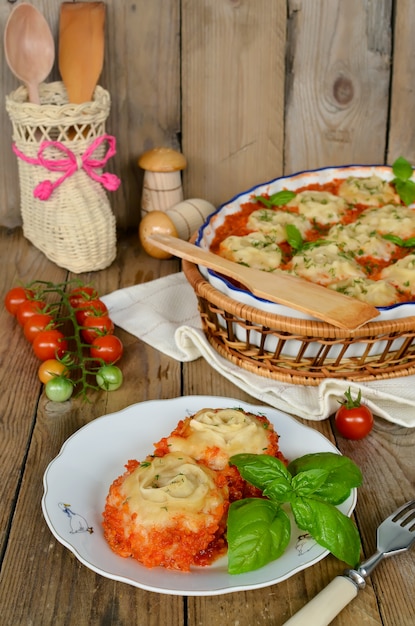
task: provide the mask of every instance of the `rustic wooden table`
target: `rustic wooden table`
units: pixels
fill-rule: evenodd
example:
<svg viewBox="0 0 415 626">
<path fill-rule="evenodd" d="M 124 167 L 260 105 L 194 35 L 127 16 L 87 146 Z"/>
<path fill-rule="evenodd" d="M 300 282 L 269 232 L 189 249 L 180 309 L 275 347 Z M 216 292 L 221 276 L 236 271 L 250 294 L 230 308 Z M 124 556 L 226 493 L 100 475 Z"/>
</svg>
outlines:
<svg viewBox="0 0 415 626">
<path fill-rule="evenodd" d="M 220 623 L 233 626 L 281 625 L 343 569 L 344 565 L 331 556 L 277 585 L 257 590 L 210 597 L 186 597 L 156 594 L 104 578 L 84 566 L 51 535 L 41 512 L 42 478 L 47 465 L 58 453 L 65 440 L 78 429 L 95 418 L 141 401 L 197 394 L 219 395 L 257 402 L 220 377 L 203 359 L 182 365 L 128 334 L 116 329 L 125 346 L 125 355 L 121 361 L 126 383 L 119 392 L 90 394 L 92 402 L 86 403 L 77 398 L 61 404 L 48 402 L 37 377 L 37 362 L 14 319 L 2 307 L 0 330 L 0 368 L 1 373 L 0 424 L 1 481 L 0 486 L 1 572 L 0 605 L 1 623 L 5 625 L 65 626 L 124 625 L 148 626 L 162 624 L 196 626 Z M 376 525 L 399 505 L 415 496 L 415 430 L 405 429 L 376 418 L 375 428 L 369 437 L 359 442 L 351 442 L 335 436 L 330 420 L 307 425 L 320 431 L 361 467 L 365 483 L 359 490 L 355 518 L 361 534 L 365 557 L 375 550 Z M 415 557 L 413 551 L 383 562 L 372 575 L 365 589 L 332 623 L 339 625 L 364 624 L 390 626 L 415 625 L 414 601 Z M 1 295 L 17 283 L 40 279 L 60 282 L 74 277 L 50 262 L 17 231 L 0 230 Z M 136 235 L 120 240 L 117 259 L 109 269 L 80 277 L 95 284 L 101 294 L 177 271 L 180 265 L 177 260 L 157 261 L 142 253 Z"/>
</svg>

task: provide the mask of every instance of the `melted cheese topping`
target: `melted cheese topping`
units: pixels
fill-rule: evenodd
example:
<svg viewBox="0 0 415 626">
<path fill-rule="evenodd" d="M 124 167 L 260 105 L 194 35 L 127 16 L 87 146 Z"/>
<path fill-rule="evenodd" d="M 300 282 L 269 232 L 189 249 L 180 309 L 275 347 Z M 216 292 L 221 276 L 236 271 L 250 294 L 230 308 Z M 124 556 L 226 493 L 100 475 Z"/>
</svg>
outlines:
<svg viewBox="0 0 415 626">
<path fill-rule="evenodd" d="M 380 206 L 390 203 L 400 204 L 400 198 L 391 185 L 374 174 L 372 177 L 349 177 L 340 185 L 339 194 L 348 204 L 362 204 L 370 206 Z"/>
<path fill-rule="evenodd" d="M 353 277 L 364 277 L 364 273 L 357 263 L 350 257 L 339 249 L 334 243 L 326 245 L 315 246 L 302 251 L 291 259 L 290 266 L 293 272 L 311 281 L 326 286 L 333 282 L 342 280 Z"/>
<path fill-rule="evenodd" d="M 391 284 L 383 280 L 375 281 L 364 278 L 350 278 L 343 281 L 336 282 L 329 285 L 329 288 L 371 304 L 374 306 L 387 306 L 396 302 L 397 296 L 396 288 Z"/>
<path fill-rule="evenodd" d="M 363 212 L 359 219 L 360 223 L 374 229 L 381 234 L 387 234 L 392 233 L 404 239 L 409 238 L 415 235 L 415 212 L 407 207 L 403 206 L 397 206 L 389 204 L 380 208 L 369 209 Z"/>
<path fill-rule="evenodd" d="M 356 223 L 345 225 L 336 225 L 331 228 L 326 238 L 334 241 L 343 251 L 354 253 L 354 255 L 360 257 L 369 256 L 387 261 L 391 259 L 396 249 L 396 245 L 391 242 L 384 239 L 374 230 L 370 224 L 356 222 Z"/>
<path fill-rule="evenodd" d="M 287 240 L 286 225 L 289 224 L 296 226 L 304 239 L 307 231 L 311 228 L 311 223 L 302 215 L 287 211 L 268 209 L 261 209 L 251 213 L 248 219 L 247 226 L 249 229 L 262 232 L 272 237 L 273 241 L 280 243 Z"/>
<path fill-rule="evenodd" d="M 235 409 L 203 409 L 187 422 L 186 432 L 181 436 L 171 435 L 167 440 L 170 451 L 184 453 L 194 458 L 208 463 L 212 469 L 218 470 L 226 467 L 230 456 L 240 453 L 264 454 L 268 446 L 269 442 L 266 429 L 263 423 L 254 416 Z"/>
<path fill-rule="evenodd" d="M 410 254 L 393 264 L 382 270 L 381 274 L 381 278 L 389 281 L 405 292 L 410 292 L 411 294 L 415 294 L 415 254 Z"/>
<path fill-rule="evenodd" d="M 256 232 L 243 236 L 232 235 L 226 238 L 220 245 L 220 253 L 223 257 L 252 268 L 268 271 L 276 269 L 281 263 L 282 254 L 278 245 L 269 237 L 265 234 L 260 232 Z"/>
<path fill-rule="evenodd" d="M 224 499 L 222 491 L 217 489 L 213 472 L 205 466 L 196 463 L 194 459 L 180 452 L 168 454 L 162 457 L 155 457 L 150 461 L 142 464 L 125 478 L 121 486 L 121 492 L 122 496 L 128 504 L 129 513 L 133 516 L 137 516 L 137 520 L 141 526 L 162 526 L 171 524 L 178 516 L 185 516 L 182 521 L 189 530 L 195 531 L 199 528 L 201 519 L 224 504 Z"/>
<path fill-rule="evenodd" d="M 298 193 L 287 205 L 287 207 L 298 207 L 299 213 L 309 220 L 322 224 L 329 224 L 339 222 L 342 215 L 347 211 L 347 204 L 344 199 L 329 192 L 325 191 L 306 190 Z"/>
</svg>

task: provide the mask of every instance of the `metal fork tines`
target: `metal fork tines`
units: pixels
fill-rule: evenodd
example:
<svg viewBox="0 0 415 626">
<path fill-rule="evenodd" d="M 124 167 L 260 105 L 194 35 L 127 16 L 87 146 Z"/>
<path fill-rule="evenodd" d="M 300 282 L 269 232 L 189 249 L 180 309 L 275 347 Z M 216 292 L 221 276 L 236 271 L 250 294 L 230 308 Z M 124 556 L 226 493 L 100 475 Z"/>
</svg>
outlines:
<svg viewBox="0 0 415 626">
<path fill-rule="evenodd" d="M 408 550 L 415 541 L 415 500 L 411 500 L 403 505 L 395 511 L 381 523 L 377 530 L 377 551 L 359 566 L 358 573 L 365 578 L 370 574 L 379 562 L 382 559 L 399 553 Z"/>
<path fill-rule="evenodd" d="M 415 500 L 412 500 L 401 507 L 393 514 L 392 519 L 393 522 L 398 523 L 403 527 L 407 526 L 411 522 L 413 522 L 408 529 L 412 533 L 415 529 Z"/>
<path fill-rule="evenodd" d="M 377 534 L 378 540 L 377 548 L 387 556 L 406 550 L 410 547 L 415 540 L 415 500 L 412 500 L 401 507 L 396 511 L 379 526 Z"/>
</svg>

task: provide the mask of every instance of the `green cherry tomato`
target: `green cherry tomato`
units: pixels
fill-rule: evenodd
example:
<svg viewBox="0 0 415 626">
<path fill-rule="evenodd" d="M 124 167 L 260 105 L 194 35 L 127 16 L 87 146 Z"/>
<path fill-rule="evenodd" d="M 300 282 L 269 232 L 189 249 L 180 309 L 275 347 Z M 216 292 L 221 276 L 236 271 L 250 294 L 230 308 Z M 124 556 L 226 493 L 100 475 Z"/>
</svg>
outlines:
<svg viewBox="0 0 415 626">
<path fill-rule="evenodd" d="M 99 387 L 107 391 L 112 391 L 118 389 L 122 384 L 123 380 L 123 376 L 121 370 L 117 366 L 113 365 L 103 365 L 98 371 L 96 375 L 96 380 Z"/>
<path fill-rule="evenodd" d="M 56 402 L 63 402 L 69 399 L 73 392 L 73 385 L 71 381 L 64 376 L 55 376 L 46 383 L 45 388 L 45 392 L 49 400 Z"/>
</svg>

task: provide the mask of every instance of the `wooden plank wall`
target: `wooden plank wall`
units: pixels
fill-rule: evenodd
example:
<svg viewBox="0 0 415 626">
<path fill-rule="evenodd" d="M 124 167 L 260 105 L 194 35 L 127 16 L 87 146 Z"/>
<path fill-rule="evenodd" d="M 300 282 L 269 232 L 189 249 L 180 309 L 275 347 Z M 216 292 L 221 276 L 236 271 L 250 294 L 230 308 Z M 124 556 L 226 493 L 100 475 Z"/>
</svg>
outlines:
<svg viewBox="0 0 415 626">
<path fill-rule="evenodd" d="M 107 167 L 122 178 L 122 187 L 110 197 L 121 230 L 138 224 L 142 177 L 136 161 L 141 153 L 157 144 L 181 148 L 189 161 L 183 176 L 185 197 L 202 197 L 218 205 L 235 194 L 278 175 L 316 167 L 350 163 L 390 163 L 401 154 L 415 163 L 415 91 L 412 85 L 415 62 L 415 2 L 405 0 L 230 0 L 106 0 L 107 10 L 105 65 L 100 82 L 111 93 L 112 109 L 106 130 L 117 137 L 117 154 Z M 11 149 L 11 126 L 3 105 L 0 116 L 0 225 L 10 228 L 20 224 L 18 167 Z M 31 0 L 46 16 L 57 42 L 59 3 L 54 0 Z M 0 55 L 0 99 L 20 85 Z M 0 0 L 1 33 L 15 2 Z M 60 79 L 56 65 L 49 79 Z"/>
</svg>

